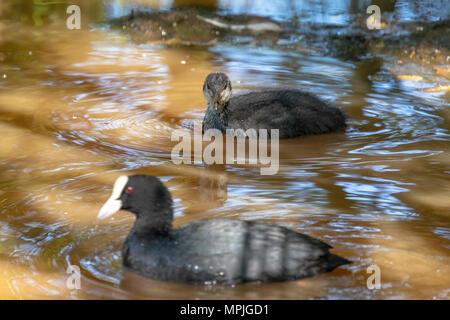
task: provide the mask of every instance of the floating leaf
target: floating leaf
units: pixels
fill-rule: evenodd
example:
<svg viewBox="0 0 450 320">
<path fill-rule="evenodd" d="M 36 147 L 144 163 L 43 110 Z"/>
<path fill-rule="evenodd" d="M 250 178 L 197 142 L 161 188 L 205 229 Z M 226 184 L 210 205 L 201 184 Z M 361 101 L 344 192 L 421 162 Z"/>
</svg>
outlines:
<svg viewBox="0 0 450 320">
<path fill-rule="evenodd" d="M 438 92 L 446 92 L 450 91 L 450 86 L 438 86 L 440 87 L 430 88 L 423 91 L 429 93 Z"/>
<path fill-rule="evenodd" d="M 401 80 L 403 80 L 418 81 L 423 80 L 423 77 L 418 75 L 398 75 L 397 78 Z"/>
<path fill-rule="evenodd" d="M 450 67 L 434 67 L 435 72 L 440 75 L 442 75 L 448 78 L 450 78 Z"/>
</svg>

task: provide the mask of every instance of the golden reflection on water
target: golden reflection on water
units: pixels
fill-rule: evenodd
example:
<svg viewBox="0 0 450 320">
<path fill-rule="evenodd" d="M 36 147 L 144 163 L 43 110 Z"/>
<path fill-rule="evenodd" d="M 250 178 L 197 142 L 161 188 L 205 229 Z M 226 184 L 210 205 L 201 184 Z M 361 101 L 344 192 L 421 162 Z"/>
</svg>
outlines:
<svg viewBox="0 0 450 320">
<path fill-rule="evenodd" d="M 0 77 L 0 173 L 0 299 L 50 298 L 207 298 L 230 299 L 381 298 L 448 298 L 450 281 L 449 172 L 450 163 L 448 137 L 449 122 L 448 101 L 445 96 L 415 96 L 406 91 L 380 89 L 386 84 L 367 79 L 381 70 L 370 63 L 357 65 L 333 59 L 290 54 L 270 49 L 235 48 L 224 45 L 211 48 L 144 46 L 133 44 L 117 32 L 99 28 L 70 32 L 62 28 L 57 18 L 39 29 L 16 21 L 0 22 L 0 52 L 1 56 Z M 334 252 L 352 260 L 353 264 L 314 278 L 292 283 L 256 284 L 222 288 L 196 287 L 145 280 L 121 269 L 120 248 L 133 222 L 132 214 L 124 212 L 107 221 L 96 221 L 96 214 L 109 193 L 114 180 L 124 172 L 150 174 L 162 177 L 175 199 L 176 226 L 201 218 L 224 217 L 275 222 L 322 239 L 335 247 Z M 274 176 L 260 176 L 259 168 L 242 166 L 174 165 L 169 158 L 172 147 L 170 136 L 175 128 L 192 132 L 195 123 L 201 122 L 205 106 L 201 90 L 205 76 L 214 69 L 229 72 L 236 91 L 270 85 L 300 86 L 342 104 L 352 119 L 348 132 L 283 141 L 280 147 L 280 173 Z M 66 284 L 68 264 L 80 265 L 82 272 L 82 290 L 68 290 Z M 382 271 L 382 290 L 368 291 L 366 267 L 376 263 Z"/>
</svg>

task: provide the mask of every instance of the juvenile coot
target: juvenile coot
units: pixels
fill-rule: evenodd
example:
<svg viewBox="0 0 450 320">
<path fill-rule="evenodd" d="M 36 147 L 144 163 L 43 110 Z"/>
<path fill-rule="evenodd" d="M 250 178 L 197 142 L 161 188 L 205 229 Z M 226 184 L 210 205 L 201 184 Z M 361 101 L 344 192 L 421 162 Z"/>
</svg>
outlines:
<svg viewBox="0 0 450 320">
<path fill-rule="evenodd" d="M 328 104 L 310 93 L 292 89 L 282 89 L 251 92 L 246 94 L 231 96 L 231 83 L 227 75 L 223 73 L 210 73 L 205 80 L 203 88 L 204 95 L 208 103 L 208 107 L 203 122 L 203 131 L 210 129 L 219 129 L 224 135 L 227 129 L 279 129 L 279 138 L 292 138 L 305 135 L 320 134 L 345 129 L 346 125 L 346 117 L 339 107 Z"/>
<path fill-rule="evenodd" d="M 171 194 L 158 178 L 146 175 L 120 176 L 115 182 L 111 196 L 103 206 L 98 215 L 99 219 L 108 217 L 121 209 L 130 211 L 136 215 L 135 223 L 124 244 L 122 253 L 124 266 L 146 277 L 160 280 L 198 284 L 234 284 L 255 281 L 288 281 L 312 276 L 330 271 L 339 266 L 351 262 L 329 252 L 330 246 L 322 241 L 274 224 L 227 219 L 205 219 L 192 222 L 175 229 L 172 228 L 173 212 Z"/>
</svg>

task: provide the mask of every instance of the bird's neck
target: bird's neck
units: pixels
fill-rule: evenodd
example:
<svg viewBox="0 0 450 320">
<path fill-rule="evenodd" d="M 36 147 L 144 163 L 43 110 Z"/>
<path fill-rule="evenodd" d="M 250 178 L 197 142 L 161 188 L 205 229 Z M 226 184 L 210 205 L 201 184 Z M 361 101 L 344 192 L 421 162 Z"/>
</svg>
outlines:
<svg viewBox="0 0 450 320">
<path fill-rule="evenodd" d="M 169 233 L 172 229 L 173 215 L 173 211 L 171 207 L 169 208 L 165 208 L 143 209 L 136 213 L 136 218 L 135 223 L 133 228 L 134 232 L 138 235 L 165 235 Z M 151 210 L 154 212 L 147 212 Z"/>
<path fill-rule="evenodd" d="M 224 104 L 217 108 L 216 108 L 211 104 L 209 104 L 209 107 L 213 112 L 221 117 L 221 119 L 226 120 L 228 116 L 228 106 L 229 102 L 228 102 Z"/>
</svg>

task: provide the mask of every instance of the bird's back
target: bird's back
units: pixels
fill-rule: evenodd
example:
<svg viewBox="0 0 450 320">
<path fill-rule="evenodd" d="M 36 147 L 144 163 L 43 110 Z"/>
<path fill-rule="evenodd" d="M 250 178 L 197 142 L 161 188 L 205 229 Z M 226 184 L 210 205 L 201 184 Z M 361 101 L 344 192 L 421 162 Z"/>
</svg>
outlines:
<svg viewBox="0 0 450 320">
<path fill-rule="evenodd" d="M 220 219 L 195 221 L 172 231 L 171 237 L 149 238 L 143 239 L 130 235 L 124 248 L 124 264 L 147 277 L 163 280 L 194 283 L 211 283 L 232 284 L 253 281 L 282 281 L 298 279 L 315 275 L 332 270 L 336 267 L 349 262 L 344 259 L 329 253 L 330 246 L 321 241 L 277 225 L 236 220 Z"/>
<path fill-rule="evenodd" d="M 233 96 L 227 106 L 226 115 L 227 127 L 235 129 L 279 129 L 280 138 L 290 138 L 298 136 L 332 132 L 341 129 L 345 128 L 345 116 L 341 109 L 335 106 L 329 104 L 309 93 L 296 90 L 266 90 Z"/>
</svg>

